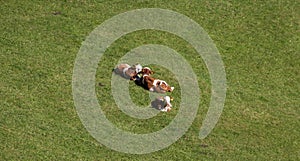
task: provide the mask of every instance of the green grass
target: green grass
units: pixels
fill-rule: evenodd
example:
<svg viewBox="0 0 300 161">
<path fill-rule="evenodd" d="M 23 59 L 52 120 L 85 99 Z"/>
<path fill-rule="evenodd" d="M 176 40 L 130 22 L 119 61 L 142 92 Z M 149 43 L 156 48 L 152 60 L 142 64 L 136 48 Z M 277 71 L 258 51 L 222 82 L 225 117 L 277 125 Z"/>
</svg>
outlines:
<svg viewBox="0 0 300 161">
<path fill-rule="evenodd" d="M 0 31 L 0 98 L 0 160 L 190 160 L 299 160 L 300 112 L 299 108 L 300 74 L 299 17 L 300 3 L 292 0 L 282 1 L 180 1 L 169 2 L 165 0 L 153 1 L 54 1 L 50 2 L 36 1 L 0 1 L 0 16 L 1 20 Z M 188 60 L 196 74 L 202 95 L 197 117 L 185 135 L 169 147 L 161 151 L 143 155 L 133 155 L 116 152 L 100 144 L 86 131 L 76 112 L 72 96 L 72 74 L 74 62 L 82 42 L 90 32 L 104 21 L 115 15 L 134 9 L 152 7 L 170 9 L 186 15 L 200 24 L 211 37 L 220 51 L 225 66 L 227 78 L 227 95 L 224 110 L 218 123 L 210 135 L 202 141 L 198 139 L 199 129 L 208 109 L 210 94 L 210 82 L 209 75 L 202 59 L 187 42 L 171 34 L 150 30 L 135 32 L 124 36 L 118 40 L 108 49 L 100 62 L 96 77 L 97 82 L 104 83 L 103 87 L 96 87 L 96 92 L 107 117 L 120 128 L 138 133 L 146 133 L 158 130 L 165 126 L 174 118 L 178 111 L 176 107 L 180 101 L 179 88 L 175 89 L 173 96 L 175 108 L 169 113 L 160 113 L 156 117 L 146 120 L 139 120 L 126 116 L 114 104 L 110 94 L 110 72 L 121 56 L 135 47 L 149 43 L 166 45 L 174 49 Z M 131 96 L 136 104 L 145 105 L 148 93 L 130 82 Z M 152 67 L 157 71 L 156 76 L 165 79 L 178 87 L 177 80 L 165 69 L 153 64 Z"/>
</svg>

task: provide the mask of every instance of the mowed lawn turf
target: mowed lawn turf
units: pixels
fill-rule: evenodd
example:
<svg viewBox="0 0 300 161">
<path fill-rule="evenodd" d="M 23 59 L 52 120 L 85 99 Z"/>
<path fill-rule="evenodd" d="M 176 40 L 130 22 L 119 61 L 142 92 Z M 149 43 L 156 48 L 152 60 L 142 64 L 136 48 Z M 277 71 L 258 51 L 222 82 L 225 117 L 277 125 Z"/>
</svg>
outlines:
<svg viewBox="0 0 300 161">
<path fill-rule="evenodd" d="M 13 0 L 0 2 L 0 108 L 0 160 L 300 160 L 300 111 L 299 107 L 300 75 L 299 14 L 300 2 L 295 0 L 279 1 L 189 1 L 185 0 L 173 1 L 162 0 L 146 1 L 64 1 L 22 1 Z M 111 45 L 100 60 L 96 76 L 96 93 L 100 104 L 108 119 L 119 128 L 139 134 L 157 131 L 167 126 L 178 113 L 180 101 L 180 87 L 172 72 L 158 65 L 151 64 L 156 77 L 164 79 L 176 88 L 171 95 L 175 98 L 172 111 L 168 113 L 160 113 L 154 118 L 143 120 L 131 118 L 118 109 L 111 94 L 111 71 L 121 57 L 132 49 L 145 44 L 158 44 L 165 45 L 175 50 L 189 62 L 197 76 L 201 94 L 200 103 L 197 116 L 192 125 L 180 139 L 166 149 L 148 154 L 136 155 L 117 152 L 106 147 L 94 139 L 83 126 L 76 111 L 72 94 L 72 76 L 75 59 L 82 43 L 92 30 L 103 22 L 115 15 L 138 8 L 160 8 L 172 10 L 184 14 L 200 24 L 210 36 L 218 48 L 225 66 L 227 82 L 227 94 L 223 112 L 214 130 L 203 141 L 198 138 L 200 128 L 209 106 L 211 91 L 210 77 L 204 62 L 192 46 L 181 38 L 166 32 L 151 30 L 142 30 L 125 35 Z M 149 93 L 129 81 L 130 95 L 134 103 L 141 106 L 150 104 Z"/>
</svg>

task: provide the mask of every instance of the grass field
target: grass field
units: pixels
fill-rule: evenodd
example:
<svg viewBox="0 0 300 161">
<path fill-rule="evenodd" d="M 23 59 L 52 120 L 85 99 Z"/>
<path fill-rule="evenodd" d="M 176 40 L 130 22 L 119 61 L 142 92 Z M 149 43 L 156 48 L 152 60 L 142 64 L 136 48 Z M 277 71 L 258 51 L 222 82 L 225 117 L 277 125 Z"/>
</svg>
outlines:
<svg viewBox="0 0 300 161">
<path fill-rule="evenodd" d="M 0 160 L 300 160 L 300 154 L 300 52 L 299 31 L 300 13 L 300 2 L 295 0 L 279 1 L 270 0 L 266 1 L 184 1 L 151 0 L 123 1 L 118 0 L 106 1 L 50 1 L 22 0 L 0 1 L 0 68 L 0 112 Z M 177 81 L 167 70 L 156 65 L 151 66 L 156 72 L 156 76 L 163 77 L 177 87 L 173 94 L 175 108 L 169 113 L 160 113 L 156 117 L 146 120 L 140 120 L 128 117 L 119 110 L 111 97 L 110 86 L 111 70 L 122 56 L 133 48 L 149 43 L 166 45 L 174 49 L 188 60 L 196 74 L 201 92 L 201 99 L 197 117 L 185 135 L 168 148 L 150 154 L 136 155 L 122 153 L 112 150 L 97 142 L 86 130 L 79 119 L 73 102 L 72 89 L 72 75 L 75 59 L 82 43 L 92 30 L 106 20 L 117 14 L 140 8 L 160 8 L 173 10 L 189 17 L 199 23 L 210 36 L 216 45 L 222 57 L 225 66 L 227 81 L 227 95 L 223 112 L 216 126 L 207 138 L 200 140 L 198 136 L 202 122 L 208 109 L 211 92 L 210 78 L 205 64 L 190 44 L 170 33 L 152 30 L 143 30 L 125 35 L 112 44 L 101 59 L 96 77 L 97 82 L 102 82 L 103 88 L 96 85 L 96 91 L 99 101 L 109 120 L 119 128 L 137 133 L 146 133 L 156 131 L 167 125 L 177 115 L 180 98 L 180 89 Z M 131 96 L 134 102 L 139 105 L 146 105 L 150 102 L 147 92 L 130 82 Z"/>
</svg>

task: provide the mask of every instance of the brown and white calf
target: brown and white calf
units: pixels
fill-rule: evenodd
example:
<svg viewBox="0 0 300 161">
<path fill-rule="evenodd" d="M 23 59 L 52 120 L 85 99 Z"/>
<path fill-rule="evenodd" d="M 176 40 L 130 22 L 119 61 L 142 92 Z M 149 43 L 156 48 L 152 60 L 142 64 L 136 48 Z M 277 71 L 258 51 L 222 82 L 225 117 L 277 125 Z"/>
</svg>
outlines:
<svg viewBox="0 0 300 161">
<path fill-rule="evenodd" d="M 150 90 L 148 91 L 156 92 L 160 93 L 171 92 L 174 90 L 174 87 L 169 86 L 166 81 L 154 78 L 150 76 L 151 72 L 147 70 L 141 71 L 144 72 L 143 75 L 142 83 L 146 89 Z"/>
<path fill-rule="evenodd" d="M 163 97 L 159 97 L 155 99 L 155 100 L 151 102 L 152 107 L 153 107 L 161 111 L 165 112 L 169 112 L 172 108 L 171 100 L 172 102 L 173 100 L 173 98 L 169 96 L 165 96 Z"/>
<path fill-rule="evenodd" d="M 139 64 L 138 64 L 131 66 L 127 64 L 120 64 L 113 69 L 114 72 L 119 75 L 127 79 L 133 79 L 138 73 L 142 71 L 142 66 Z"/>
</svg>

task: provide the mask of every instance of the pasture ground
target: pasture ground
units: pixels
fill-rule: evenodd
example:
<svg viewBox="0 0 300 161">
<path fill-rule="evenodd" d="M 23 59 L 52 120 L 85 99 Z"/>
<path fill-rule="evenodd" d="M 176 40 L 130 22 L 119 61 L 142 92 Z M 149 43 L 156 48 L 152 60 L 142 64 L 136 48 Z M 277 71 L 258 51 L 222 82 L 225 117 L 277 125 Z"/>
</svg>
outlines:
<svg viewBox="0 0 300 161">
<path fill-rule="evenodd" d="M 174 1 L 160 0 L 146 1 L 142 0 L 134 1 L 63 1 L 11 0 L 0 2 L 0 69 L 0 113 L 0 160 L 191 160 L 299 160 L 300 153 L 299 148 L 300 119 L 299 98 L 300 85 L 299 26 L 299 18 L 300 2 L 295 0 L 279 1 L 190 1 L 182 0 Z M 202 96 L 197 117 L 185 135 L 167 149 L 144 155 L 133 155 L 116 152 L 98 143 L 84 128 L 76 112 L 72 96 L 72 75 L 75 57 L 82 43 L 91 31 L 107 19 L 115 15 L 138 8 L 161 8 L 173 10 L 186 15 L 201 25 L 214 41 L 222 57 L 225 66 L 227 78 L 227 95 L 224 109 L 218 123 L 210 135 L 203 140 L 198 140 L 198 132 L 208 108 L 210 95 L 210 78 L 205 65 L 201 58 L 188 43 L 169 33 L 147 30 L 130 33 L 117 40 L 106 52 L 99 64 L 96 80 L 104 85 L 100 87 L 96 84 L 96 93 L 107 116 L 115 125 L 122 129 L 138 133 L 146 133 L 158 130 L 166 126 L 175 116 L 178 110 L 177 106 L 180 101 L 180 89 L 177 81 L 167 70 L 156 65 L 151 66 L 156 72 L 156 77 L 162 77 L 178 88 L 173 92 L 175 109 L 168 113 L 162 113 L 148 120 L 139 120 L 128 117 L 119 110 L 113 102 L 110 92 L 111 69 L 115 66 L 121 56 L 135 47 L 149 43 L 166 45 L 174 49 L 188 60 L 197 75 Z M 149 103 L 148 93 L 130 82 L 131 96 L 135 104 L 144 105 Z"/>
</svg>

